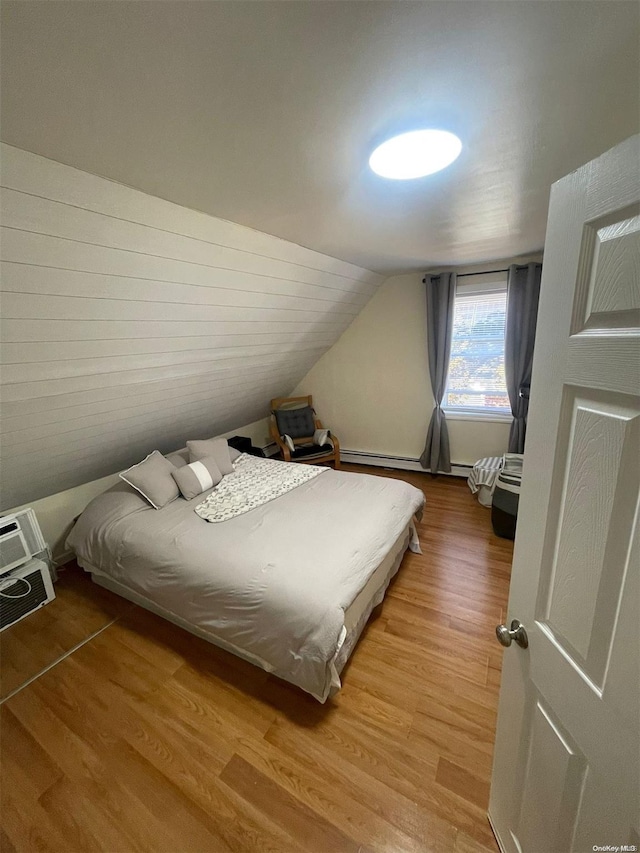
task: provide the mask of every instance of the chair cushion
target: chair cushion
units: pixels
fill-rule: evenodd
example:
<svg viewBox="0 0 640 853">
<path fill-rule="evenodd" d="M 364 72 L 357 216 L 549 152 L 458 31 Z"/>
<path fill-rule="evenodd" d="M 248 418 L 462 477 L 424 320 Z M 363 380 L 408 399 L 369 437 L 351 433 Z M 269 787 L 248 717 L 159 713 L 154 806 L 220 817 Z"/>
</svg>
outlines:
<svg viewBox="0 0 640 853">
<path fill-rule="evenodd" d="M 295 452 L 291 452 L 291 458 L 293 459 L 305 457 L 322 456 L 328 456 L 333 452 L 333 448 L 327 445 L 321 446 L 314 444 L 309 445 L 303 445 L 296 448 Z"/>
<path fill-rule="evenodd" d="M 287 435 L 294 439 L 299 438 L 312 437 L 316 429 L 313 411 L 310 406 L 304 406 L 299 408 L 285 409 L 279 409 L 274 412 L 278 429 L 280 435 Z"/>
</svg>

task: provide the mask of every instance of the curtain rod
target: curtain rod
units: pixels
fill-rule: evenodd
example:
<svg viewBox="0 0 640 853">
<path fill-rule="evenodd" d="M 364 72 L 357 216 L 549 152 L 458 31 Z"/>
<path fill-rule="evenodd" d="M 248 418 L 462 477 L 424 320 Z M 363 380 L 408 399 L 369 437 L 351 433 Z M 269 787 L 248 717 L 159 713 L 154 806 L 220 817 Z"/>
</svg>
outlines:
<svg viewBox="0 0 640 853">
<path fill-rule="evenodd" d="M 502 273 L 506 273 L 510 270 L 506 269 L 499 269 L 495 270 L 490 270 L 477 273 L 476 272 L 470 273 L 457 274 L 456 277 L 458 279 L 462 277 L 493 274 Z M 429 278 L 434 277 L 438 277 L 442 273 L 426 273 L 421 282 L 426 283 Z"/>
<path fill-rule="evenodd" d="M 459 274 L 455 274 L 457 278 L 481 275 L 486 275 L 502 273 L 508 273 L 510 268 L 504 268 L 502 269 L 497 269 L 478 272 L 471 272 Z M 442 273 L 434 272 L 427 272 L 423 279 L 423 283 L 426 283 L 427 278 L 439 276 Z M 517 267 L 525 267 L 532 263 L 539 264 L 539 261 L 533 261 L 522 264 L 516 264 Z"/>
<path fill-rule="evenodd" d="M 489 270 L 480 272 L 466 273 L 457 275 L 457 278 L 464 277 L 489 274 L 504 273 L 509 272 L 508 268 L 506 269 L 501 269 Z"/>
</svg>

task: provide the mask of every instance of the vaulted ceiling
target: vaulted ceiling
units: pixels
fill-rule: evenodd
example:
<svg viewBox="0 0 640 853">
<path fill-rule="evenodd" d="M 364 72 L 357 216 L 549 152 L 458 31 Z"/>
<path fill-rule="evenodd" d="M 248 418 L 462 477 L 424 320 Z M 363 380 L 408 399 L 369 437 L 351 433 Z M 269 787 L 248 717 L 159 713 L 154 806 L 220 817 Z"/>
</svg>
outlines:
<svg viewBox="0 0 640 853">
<path fill-rule="evenodd" d="M 634 2 L 463 2 L 358 2 L 188 2 L 63 2 L 2 2 L 2 189 L 2 483 L 4 509 L 120 470 L 155 449 L 173 450 L 190 438 L 219 434 L 267 415 L 269 398 L 289 392 L 359 313 L 387 273 L 517 256 L 542 248 L 550 183 L 638 130 L 638 5 Z M 404 183 L 377 178 L 366 166 L 371 147 L 389 134 L 424 125 L 448 127 L 464 140 L 463 154 L 451 168 L 431 177 Z"/>
<path fill-rule="evenodd" d="M 4 2 L 2 6 L 2 139 L 10 144 L 121 182 L 185 206 L 249 226 L 358 265 L 384 272 L 409 270 L 437 264 L 482 261 L 525 253 L 542 248 L 550 183 L 638 130 L 638 4 L 634 2 L 533 2 L 529 0 L 453 2 L 241 2 Z M 424 125 L 446 127 L 457 132 L 465 144 L 461 158 L 446 172 L 413 182 L 392 182 L 375 177 L 366 166 L 371 146 L 393 132 Z"/>
</svg>

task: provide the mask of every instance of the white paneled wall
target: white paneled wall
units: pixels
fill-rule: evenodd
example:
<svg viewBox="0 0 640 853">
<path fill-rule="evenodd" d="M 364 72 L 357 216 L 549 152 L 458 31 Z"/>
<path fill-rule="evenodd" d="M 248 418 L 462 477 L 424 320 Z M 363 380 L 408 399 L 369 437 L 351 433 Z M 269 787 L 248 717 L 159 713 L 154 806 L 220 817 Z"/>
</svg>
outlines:
<svg viewBox="0 0 640 853">
<path fill-rule="evenodd" d="M 124 468 L 155 448 L 166 451 L 182 446 L 188 438 L 216 435 L 267 415 L 269 398 L 288 392 L 340 335 L 375 292 L 382 278 L 374 273 L 262 233 L 202 214 L 3 144 L 2 149 L 2 290 L 0 339 L 2 362 L 0 435 L 2 507 L 9 507 L 52 494 Z"/>
</svg>

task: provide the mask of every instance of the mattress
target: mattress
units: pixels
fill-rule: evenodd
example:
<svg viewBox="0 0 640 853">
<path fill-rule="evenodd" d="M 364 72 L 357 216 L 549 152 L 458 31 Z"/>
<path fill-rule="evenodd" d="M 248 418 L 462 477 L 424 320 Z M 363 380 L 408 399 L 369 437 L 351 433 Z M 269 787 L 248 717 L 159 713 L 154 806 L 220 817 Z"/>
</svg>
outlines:
<svg viewBox="0 0 640 853">
<path fill-rule="evenodd" d="M 399 480 L 331 470 L 258 508 L 222 523 L 210 524 L 193 512 L 203 495 L 188 502 L 181 498 L 156 511 L 126 485 L 120 484 L 92 501 L 78 520 L 67 541 L 81 564 L 101 582 L 195 632 L 293 683 L 323 702 L 339 685 L 338 673 L 345 659 L 346 649 L 354 644 L 376 600 L 395 571 L 412 533 L 414 515 L 421 511 L 424 501 L 422 492 Z"/>
</svg>

